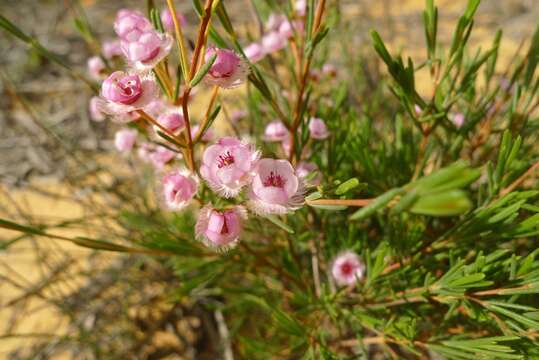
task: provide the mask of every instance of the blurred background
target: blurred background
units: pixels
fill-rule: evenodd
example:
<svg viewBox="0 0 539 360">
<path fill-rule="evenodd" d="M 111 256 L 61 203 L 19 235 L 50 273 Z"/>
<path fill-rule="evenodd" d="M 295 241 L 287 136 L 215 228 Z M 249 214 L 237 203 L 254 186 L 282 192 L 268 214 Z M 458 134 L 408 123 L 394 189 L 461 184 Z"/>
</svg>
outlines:
<svg viewBox="0 0 539 360">
<path fill-rule="evenodd" d="M 216 339 L 220 336 L 219 315 L 203 310 L 199 299 L 177 299 L 167 290 L 176 283 L 173 269 L 164 262 L 141 256 L 116 255 L 77 247 L 67 242 L 39 237 L 30 237 L 6 230 L 0 230 L 0 359 L 122 358 L 159 359 L 217 359 Z M 112 140 L 116 124 L 89 120 L 88 105 L 92 90 L 68 71 L 49 61 L 9 34 L 0 31 L 0 217 L 53 229 L 55 234 L 66 236 L 112 235 L 125 236 L 117 216 L 125 201 L 134 206 L 146 206 L 138 195 L 145 190 L 132 179 L 147 177 L 114 152 Z M 85 40 L 74 26 L 74 18 L 85 16 L 98 39 L 114 38 L 112 25 L 117 10 L 124 7 L 145 9 L 145 1 L 82 0 L 73 1 L 1 0 L 0 13 L 27 33 L 35 37 L 48 49 L 63 56 L 75 72 L 86 75 L 86 60 L 100 50 Z M 331 30 L 341 32 L 348 46 L 358 53 L 373 53 L 367 30 L 376 28 L 394 51 L 401 51 L 418 62 L 425 58 L 422 18 L 424 0 L 338 0 L 346 24 Z M 499 61 L 501 66 L 510 62 L 524 39 L 529 39 L 539 17 L 538 0 L 483 0 L 476 17 L 476 25 L 470 42 L 473 46 L 487 48 L 491 43 L 498 28 L 504 31 Z M 441 44 L 447 44 L 466 0 L 437 0 Z M 224 0 L 240 35 L 254 25 L 251 0 Z M 177 8 L 187 19 L 188 27 L 196 28 L 197 19 L 189 1 L 177 0 Z M 422 82 L 420 73 L 417 82 L 421 91 L 427 94 L 430 82 Z M 338 64 L 343 61 L 336 53 L 331 62 Z M 165 0 L 155 0 L 156 6 L 165 7 Z"/>
</svg>

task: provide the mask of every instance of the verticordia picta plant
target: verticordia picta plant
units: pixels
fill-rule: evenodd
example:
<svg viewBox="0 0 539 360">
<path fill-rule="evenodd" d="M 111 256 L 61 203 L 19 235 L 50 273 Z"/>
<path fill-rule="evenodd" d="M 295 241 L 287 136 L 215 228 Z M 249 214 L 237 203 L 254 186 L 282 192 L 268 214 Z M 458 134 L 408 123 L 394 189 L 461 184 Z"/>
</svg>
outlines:
<svg viewBox="0 0 539 360">
<path fill-rule="evenodd" d="M 125 160 L 151 171 L 146 190 L 131 196 L 155 198 L 149 213 L 125 206 L 117 221 L 129 234 L 124 240 L 66 239 L 90 248 L 153 255 L 174 269 L 178 287 L 170 290 L 174 300 L 209 298 L 208 306 L 222 310 L 228 329 L 225 348 L 237 358 L 250 359 L 528 359 L 539 358 L 539 193 L 537 189 L 539 108 L 539 30 L 503 70 L 496 65 L 502 33 L 497 32 L 489 49 L 468 49 L 479 0 L 470 0 L 454 28 L 448 47 L 438 42 L 438 9 L 428 0 L 423 15 L 426 46 L 424 61 L 417 64 L 390 51 L 376 31 L 372 31 L 371 56 L 355 49 L 344 24 L 348 21 L 337 0 L 252 1 L 253 19 L 247 29 L 238 27 L 226 0 L 193 0 L 196 17 L 179 15 L 172 0 L 148 2 L 148 16 L 135 9 L 120 9 L 114 22 L 115 40 L 103 42 L 99 53 L 88 61 L 89 80 L 83 73 L 71 72 L 99 91 L 89 102 L 92 120 L 110 120 L 120 125 L 113 141 Z M 48 59 L 69 68 L 65 61 L 2 17 L 0 25 Z M 3 227 L 43 236 L 58 237 L 45 230 L 2 220 Z M 99 44 L 86 19 L 80 16 L 76 24 L 90 44 Z M 432 88 L 427 96 L 416 89 L 416 73 L 425 72 Z"/>
</svg>

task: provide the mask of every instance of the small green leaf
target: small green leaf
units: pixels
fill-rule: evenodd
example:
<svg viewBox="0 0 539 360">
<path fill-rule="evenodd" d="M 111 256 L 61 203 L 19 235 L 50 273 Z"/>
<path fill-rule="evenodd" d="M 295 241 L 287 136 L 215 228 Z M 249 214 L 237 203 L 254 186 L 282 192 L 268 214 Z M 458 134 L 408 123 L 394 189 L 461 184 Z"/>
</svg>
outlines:
<svg viewBox="0 0 539 360">
<path fill-rule="evenodd" d="M 193 78 L 190 83 L 190 87 L 194 87 L 198 84 L 200 83 L 200 82 L 208 72 L 215 61 L 217 57 L 217 55 L 215 52 L 210 58 L 198 71 Z"/>
<path fill-rule="evenodd" d="M 267 219 L 271 222 L 287 232 L 291 234 L 294 234 L 294 230 L 288 225 L 282 221 L 276 216 L 274 215 L 269 214 L 264 216 Z"/>
</svg>

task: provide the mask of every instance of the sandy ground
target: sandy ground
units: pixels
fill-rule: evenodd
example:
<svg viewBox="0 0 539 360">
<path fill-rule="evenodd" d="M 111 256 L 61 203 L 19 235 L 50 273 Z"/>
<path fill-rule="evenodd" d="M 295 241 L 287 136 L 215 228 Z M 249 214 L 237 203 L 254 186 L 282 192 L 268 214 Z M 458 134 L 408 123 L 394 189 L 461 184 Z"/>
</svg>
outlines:
<svg viewBox="0 0 539 360">
<path fill-rule="evenodd" d="M 372 27 L 386 29 L 381 33 L 387 35 L 390 29 L 397 34 L 389 39 L 392 50 L 403 50 L 405 55 L 409 55 L 418 60 L 424 58 L 422 27 L 419 22 L 424 3 L 422 0 L 362 1 L 359 6 L 355 1 L 345 7 L 347 17 L 366 16 L 372 18 L 369 23 Z M 539 18 L 539 6 L 530 11 L 532 1 L 511 1 L 485 0 L 481 7 L 472 39 L 472 43 L 485 48 L 490 45 L 496 28 L 503 27 L 505 36 L 500 53 L 501 66 L 509 62 L 521 39 L 528 38 L 533 31 L 533 20 Z M 61 261 L 63 252 L 67 252 L 78 260 L 67 269 L 73 272 L 88 265 L 87 259 L 91 251 L 65 243 L 59 243 L 54 240 L 40 239 L 37 243 L 29 241 L 21 241 L 7 251 L 0 251 L 0 260 L 9 266 L 0 268 L 0 274 L 17 277 L 24 284 L 38 284 L 48 270 L 42 266 L 40 257 L 47 256 L 55 261 Z M 0 204 L 17 204 L 22 212 L 31 214 L 37 218 L 41 217 L 62 219 L 77 218 L 85 215 L 83 210 L 76 202 L 65 200 L 52 200 L 45 196 L 22 190 L 9 189 L 6 185 L 0 184 Z M 42 333 L 63 334 L 66 329 L 67 319 L 56 313 L 42 299 L 32 298 L 29 304 L 30 311 L 16 329 L 9 329 L 15 333 Z M 464 8 L 466 0 L 435 1 L 440 9 L 440 35 L 444 42 L 448 43 L 459 12 Z M 6 304 L 21 296 L 21 291 L 5 281 L 0 281 L 0 304 Z M 36 185 L 67 196 L 69 190 L 53 179 L 40 179 L 35 181 Z M 9 350 L 27 343 L 29 339 L 2 339 L 0 343 L 0 359 L 4 358 Z M 12 309 L 0 308 L 0 333 L 6 331 L 5 327 L 13 317 Z M 430 88 L 430 81 L 426 74 L 419 74 L 417 82 L 422 93 L 427 93 Z M 68 284 L 53 291 L 67 291 L 77 284 L 77 278 Z M 0 239 L 7 239 L 16 234 L 0 229 Z M 80 233 L 73 232 L 64 235 L 76 235 L 85 234 L 82 228 Z M 391 14 L 392 21 L 388 22 L 387 11 Z"/>
</svg>

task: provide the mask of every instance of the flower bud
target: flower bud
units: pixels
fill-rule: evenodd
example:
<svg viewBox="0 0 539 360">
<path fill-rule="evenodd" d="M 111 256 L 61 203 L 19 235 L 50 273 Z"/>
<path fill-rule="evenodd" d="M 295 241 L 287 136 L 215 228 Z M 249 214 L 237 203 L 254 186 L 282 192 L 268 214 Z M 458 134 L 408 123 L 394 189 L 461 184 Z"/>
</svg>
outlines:
<svg viewBox="0 0 539 360">
<path fill-rule="evenodd" d="M 232 50 L 211 47 L 207 49 L 205 56 L 205 61 L 209 61 L 214 54 L 218 55 L 205 77 L 206 81 L 210 84 L 219 86 L 223 88 L 232 88 L 237 86 L 244 82 L 247 76 L 249 68 L 247 62 Z"/>
<path fill-rule="evenodd" d="M 311 138 L 315 139 L 320 140 L 326 139 L 330 134 L 328 130 L 326 125 L 322 119 L 314 117 L 310 119 L 309 125 L 309 129 Z"/>
<path fill-rule="evenodd" d="M 242 221 L 247 218 L 245 209 L 240 206 L 235 206 L 229 209 L 222 211 L 215 210 L 209 205 L 201 209 L 195 228 L 196 237 L 202 240 L 207 246 L 222 249 L 230 248 L 236 244 L 242 231 Z"/>
<path fill-rule="evenodd" d="M 165 175 L 162 180 L 162 189 L 165 203 L 168 208 L 172 210 L 180 210 L 187 206 L 196 193 L 198 188 L 198 181 L 196 177 L 192 175 L 187 171 L 180 171 L 176 170 Z"/>
<path fill-rule="evenodd" d="M 115 132 L 115 138 L 114 142 L 116 147 L 119 152 L 125 153 L 130 152 L 133 147 L 137 137 L 138 133 L 135 129 L 123 129 Z"/>
</svg>

